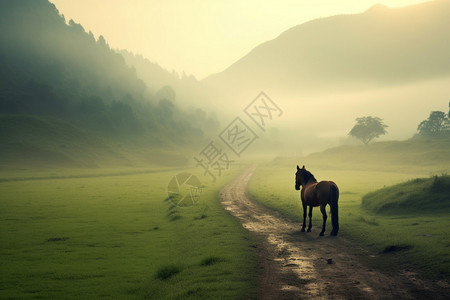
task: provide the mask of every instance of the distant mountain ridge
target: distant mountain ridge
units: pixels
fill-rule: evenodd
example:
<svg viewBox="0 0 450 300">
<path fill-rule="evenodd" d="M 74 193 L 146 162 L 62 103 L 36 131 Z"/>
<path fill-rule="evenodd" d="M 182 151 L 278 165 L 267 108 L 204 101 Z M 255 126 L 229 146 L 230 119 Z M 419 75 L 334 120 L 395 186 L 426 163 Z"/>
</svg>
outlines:
<svg viewBox="0 0 450 300">
<path fill-rule="evenodd" d="M 192 75 L 187 75 L 183 72 L 180 77 L 180 75 L 174 71 L 170 72 L 160 66 L 156 63 L 149 60 L 141 55 L 134 54 L 126 50 L 120 50 L 119 52 L 124 58 L 127 64 L 136 70 L 138 77 L 144 81 L 149 89 L 156 91 L 161 88 L 165 86 L 170 86 L 178 90 L 180 86 L 196 84 L 197 82 L 196 78 Z"/>
<path fill-rule="evenodd" d="M 337 87 L 348 90 L 363 87 L 392 85 L 450 76 L 450 1 L 438 0 L 411 6 L 392 9 L 382 5 L 376 5 L 361 14 L 349 15 L 341 15 L 315 20 L 293 27 L 274 39 L 261 44 L 224 71 L 210 76 L 203 80 L 204 84 L 224 90 L 233 87 L 238 90 L 256 88 L 274 89 L 287 91 L 298 90 L 320 92 Z"/>
</svg>

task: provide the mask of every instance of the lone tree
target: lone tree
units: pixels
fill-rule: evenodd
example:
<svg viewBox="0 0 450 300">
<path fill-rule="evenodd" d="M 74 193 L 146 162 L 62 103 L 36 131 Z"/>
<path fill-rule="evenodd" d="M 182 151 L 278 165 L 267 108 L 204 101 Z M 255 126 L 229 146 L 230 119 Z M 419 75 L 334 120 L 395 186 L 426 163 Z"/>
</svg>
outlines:
<svg viewBox="0 0 450 300">
<path fill-rule="evenodd" d="M 375 117 L 368 116 L 364 117 L 356 118 L 356 123 L 355 125 L 348 134 L 360 140 L 367 145 L 371 140 L 387 133 L 386 129 L 388 126 L 383 123 L 381 118 Z"/>
<path fill-rule="evenodd" d="M 439 136 L 450 131 L 450 121 L 448 117 L 444 112 L 440 111 L 432 111 L 428 119 L 423 121 L 419 124 L 417 129 L 420 134 L 424 135 L 435 136 Z"/>
</svg>

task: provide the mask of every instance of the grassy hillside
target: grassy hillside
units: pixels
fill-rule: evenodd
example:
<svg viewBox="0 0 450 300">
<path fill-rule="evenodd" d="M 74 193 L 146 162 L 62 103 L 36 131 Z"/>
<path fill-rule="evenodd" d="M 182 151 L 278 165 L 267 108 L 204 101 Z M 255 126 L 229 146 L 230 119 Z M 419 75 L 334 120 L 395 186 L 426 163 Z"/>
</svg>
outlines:
<svg viewBox="0 0 450 300">
<path fill-rule="evenodd" d="M 450 212 L 450 176 L 445 175 L 443 176 L 434 176 L 430 178 L 418 178 L 399 184 L 391 186 L 369 193 L 362 198 L 362 206 L 372 212 L 377 213 L 395 214 L 399 215 L 406 214 L 421 214 L 436 213 L 445 214 Z"/>
<path fill-rule="evenodd" d="M 54 167 L 71 166 L 94 166 L 98 163 L 112 161 L 121 162 L 125 163 L 125 159 L 109 147 L 106 142 L 92 135 L 65 122 L 55 119 L 22 115 L 0 115 L 0 139 L 2 143 L 0 163 L 4 166 L 26 166 L 45 167 L 45 165 L 50 165 Z"/>
<path fill-rule="evenodd" d="M 312 168 L 318 167 L 329 169 L 339 169 L 370 170 L 400 172 L 408 172 L 408 170 L 416 170 L 421 169 L 425 171 L 432 170 L 433 174 L 439 174 L 448 170 L 450 166 L 450 139 L 446 138 L 432 138 L 420 136 L 415 137 L 404 141 L 395 141 L 377 142 L 367 145 L 358 145 L 354 146 L 350 145 L 335 147 L 303 157 L 297 159 L 299 164 L 304 164 Z M 281 164 L 292 164 L 292 158 L 286 158 L 280 157 L 275 161 Z"/>
<path fill-rule="evenodd" d="M 5 169 L 29 168 L 45 168 L 78 167 L 91 168 L 108 166 L 125 167 L 157 165 L 181 167 L 187 163 L 186 150 L 172 144 L 171 150 L 166 147 L 172 143 L 163 136 L 154 135 L 153 138 L 142 139 L 138 136 L 111 140 L 94 134 L 90 131 L 78 128 L 69 123 L 55 118 L 24 115 L 0 115 L 0 140 L 2 144 L 0 151 L 0 166 Z"/>
</svg>

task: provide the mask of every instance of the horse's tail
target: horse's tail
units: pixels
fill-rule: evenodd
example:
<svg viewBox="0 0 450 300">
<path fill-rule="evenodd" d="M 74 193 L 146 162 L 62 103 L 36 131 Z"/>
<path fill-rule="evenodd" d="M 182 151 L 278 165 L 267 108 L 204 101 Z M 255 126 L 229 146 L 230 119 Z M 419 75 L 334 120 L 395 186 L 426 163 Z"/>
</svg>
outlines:
<svg viewBox="0 0 450 300">
<path fill-rule="evenodd" d="M 335 184 L 331 184 L 330 189 L 330 200 L 329 202 L 331 210 L 331 217 L 332 225 L 333 229 L 332 230 L 331 235 L 337 235 L 337 234 L 339 230 L 338 209 L 338 205 L 339 191 L 336 185 Z"/>
</svg>

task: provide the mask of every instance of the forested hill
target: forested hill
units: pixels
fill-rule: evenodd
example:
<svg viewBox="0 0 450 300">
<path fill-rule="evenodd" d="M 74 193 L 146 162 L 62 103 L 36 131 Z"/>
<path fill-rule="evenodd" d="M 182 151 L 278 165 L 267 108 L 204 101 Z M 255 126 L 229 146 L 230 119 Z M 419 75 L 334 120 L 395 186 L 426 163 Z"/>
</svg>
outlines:
<svg viewBox="0 0 450 300">
<path fill-rule="evenodd" d="M 50 155 L 54 149 L 48 146 L 51 136 L 45 134 L 52 128 L 54 138 L 66 136 L 66 148 L 70 148 L 70 134 L 61 134 L 57 128 L 71 128 L 70 132 L 75 136 L 86 135 L 90 145 L 101 140 L 128 142 L 139 141 L 148 146 L 163 147 L 189 144 L 202 136 L 202 125 L 211 127 L 211 120 L 205 119 L 203 124 L 197 120 L 194 127 L 191 122 L 195 111 L 190 115 L 179 110 L 174 103 L 175 93 L 150 93 L 142 80 L 138 78 L 134 69 L 127 66 L 123 57 L 111 49 L 101 35 L 97 40 L 91 32 L 87 33 L 82 26 L 71 20 L 67 22 L 54 5 L 45 0 L 2 0 L 0 4 L 0 117 L 0 132 L 2 161 L 7 160 L 9 156 L 20 155 L 24 147 L 32 147 L 24 152 L 31 152 L 33 148 L 46 148 L 44 152 Z M 27 139 L 30 131 L 30 127 L 47 140 L 45 145 L 38 141 Z M 70 155 L 65 155 L 64 150 L 59 149 L 58 153 L 70 160 Z M 61 126 L 62 122 L 68 126 Z"/>
<path fill-rule="evenodd" d="M 127 64 L 135 69 L 138 77 L 143 80 L 149 90 L 154 91 L 158 94 L 165 91 L 160 91 L 162 87 L 170 86 L 171 88 L 175 89 L 177 93 L 183 96 L 177 103 L 185 107 L 195 106 L 200 107 L 210 107 L 211 98 L 206 96 L 203 85 L 191 74 L 187 75 L 184 71 L 180 74 L 174 71 L 170 72 L 164 69 L 156 63 L 149 60 L 141 55 L 134 54 L 126 50 L 121 50 L 119 53 L 123 56 Z"/>
</svg>

